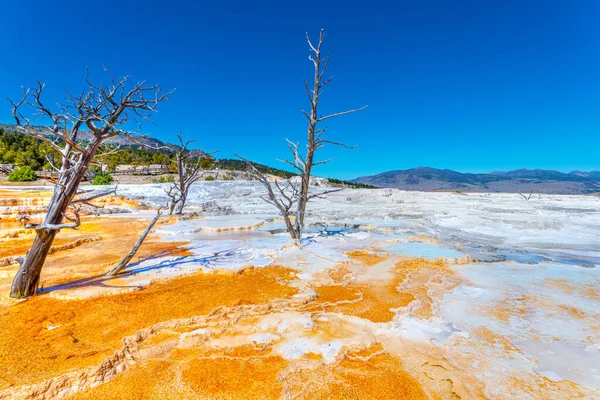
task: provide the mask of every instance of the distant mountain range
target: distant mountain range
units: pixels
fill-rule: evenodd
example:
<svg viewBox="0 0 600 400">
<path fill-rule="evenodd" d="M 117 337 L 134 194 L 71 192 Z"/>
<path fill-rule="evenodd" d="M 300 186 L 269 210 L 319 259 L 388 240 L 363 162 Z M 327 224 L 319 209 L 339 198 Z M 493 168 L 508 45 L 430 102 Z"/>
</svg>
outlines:
<svg viewBox="0 0 600 400">
<path fill-rule="evenodd" d="M 566 173 L 553 170 L 535 170 L 521 169 L 507 172 L 499 171 L 475 174 L 471 173 L 462 173 L 446 169 L 438 169 L 426 167 L 418 167 L 411 169 L 390 171 L 370 176 L 365 176 L 354 179 L 353 182 L 367 184 L 387 188 L 397 188 L 406 190 L 429 191 L 454 191 L 458 190 L 468 192 L 528 192 L 562 194 L 583 194 L 600 192 L 600 171 L 583 172 L 577 171 Z"/>
<path fill-rule="evenodd" d="M 592 171 L 588 172 L 574 171 L 567 173 L 551 170 L 535 170 L 521 169 L 507 172 L 499 171 L 475 174 L 471 173 L 462 173 L 446 169 L 438 169 L 426 167 L 418 167 L 413 169 L 389 171 L 370 176 L 363 176 L 355 179 L 350 182 L 385 188 L 397 188 L 406 190 L 427 191 L 454 191 L 458 190 L 466 192 L 528 192 L 562 194 L 584 194 L 600 192 L 600 171 Z M 140 135 L 136 137 L 137 141 L 151 147 L 162 147 L 168 145 L 163 141 L 147 136 Z M 124 138 L 119 136 L 109 139 L 108 143 L 126 148 L 137 148 L 142 147 Z M 220 160 L 224 167 L 240 170 L 244 168 L 243 162 L 239 160 Z M 266 166 L 260 165 L 265 172 L 284 176 L 292 176 L 290 172 Z M 17 131 L 14 124 L 0 124 L 0 128 L 8 132 Z M 91 139 L 92 133 L 83 130 L 80 134 L 80 139 L 85 140 Z M 37 125 L 34 129 L 43 134 L 47 132 L 43 127 Z"/>
</svg>

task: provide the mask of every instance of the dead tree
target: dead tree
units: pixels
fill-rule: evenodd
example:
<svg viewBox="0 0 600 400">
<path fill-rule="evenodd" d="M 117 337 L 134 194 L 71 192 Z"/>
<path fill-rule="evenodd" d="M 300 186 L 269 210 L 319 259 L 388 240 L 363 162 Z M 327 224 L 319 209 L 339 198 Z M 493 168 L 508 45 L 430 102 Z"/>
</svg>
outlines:
<svg viewBox="0 0 600 400">
<path fill-rule="evenodd" d="M 108 71 L 111 83 L 98 85 L 91 82 L 86 74 L 85 87 L 78 96 L 67 92 L 68 100 L 54 111 L 41 101 L 45 85 L 39 81 L 36 88 L 25 89 L 22 99 L 17 102 L 10 101 L 17 128 L 21 132 L 44 142 L 59 154 L 61 159 L 61 166 L 52 166 L 58 170 L 58 179 L 43 224 L 32 226 L 36 231 L 36 237 L 25 258 L 21 260 L 19 269 L 12 284 L 10 296 L 14 298 L 25 298 L 35 294 L 39 284 L 41 271 L 56 234 L 63 228 L 77 229 L 79 222 L 62 223 L 68 209 L 78 193 L 79 184 L 86 173 L 100 146 L 112 137 L 119 136 L 135 141 L 133 137 L 137 132 L 125 129 L 131 118 L 139 117 L 143 120 L 149 120 L 151 114 L 155 112 L 159 103 L 169 99 L 171 92 L 163 93 L 158 85 L 149 86 L 143 81 L 131 85 L 129 76 L 118 80 Z M 49 120 L 50 124 L 41 131 L 31 125 L 30 120 L 23 115 L 23 110 L 26 106 Z M 85 139 L 81 133 L 86 130 L 92 134 Z"/>
<path fill-rule="evenodd" d="M 307 145 L 306 153 L 302 154 L 299 149 L 299 144 L 287 140 L 293 158 L 282 160 L 296 170 L 300 177 L 300 183 L 296 184 L 289 181 L 283 185 L 275 181 L 273 185 L 247 160 L 242 157 L 247 163 L 249 173 L 266 187 L 268 195 L 262 199 L 277 207 L 284 218 L 288 231 L 293 239 L 298 243 L 301 239 L 304 226 L 305 214 L 307 204 L 310 200 L 336 191 L 344 190 L 339 188 L 315 194 L 310 194 L 309 187 L 313 167 L 330 162 L 332 159 L 315 160 L 315 153 L 328 144 L 348 148 L 352 147 L 340 142 L 328 140 L 323 135 L 327 129 L 322 123 L 330 119 L 362 110 L 367 106 L 323 116 L 319 114 L 319 101 L 326 85 L 332 81 L 332 77 L 324 77 L 331 57 L 330 53 L 323 57 L 322 50 L 325 34 L 321 29 L 317 46 L 313 45 L 307 32 L 306 39 L 311 53 L 308 58 L 313 63 L 314 75 L 311 89 L 308 81 L 304 81 L 305 90 L 310 104 L 310 111 L 301 111 L 308 120 Z"/>
<path fill-rule="evenodd" d="M 250 176 L 260 182 L 267 189 L 267 196 L 261 196 L 262 200 L 276 207 L 279 211 L 284 220 L 287 229 L 293 240 L 301 240 L 301 231 L 297 230 L 296 224 L 294 222 L 293 218 L 296 213 L 294 206 L 297 206 L 300 195 L 300 186 L 291 182 L 289 178 L 284 184 L 281 184 L 275 179 L 272 184 L 268 177 L 262 173 L 248 160 L 236 154 L 236 156 L 246 161 L 247 169 Z"/>
<path fill-rule="evenodd" d="M 143 232 L 138 240 L 131 249 L 112 270 L 105 275 L 111 277 L 118 275 L 121 270 L 126 266 L 135 255 L 151 230 L 162 214 L 162 213 L 159 207 L 156 215 Z"/>
<path fill-rule="evenodd" d="M 532 190 L 528 196 L 527 196 L 519 192 L 518 194 L 522 197 L 523 197 L 525 201 L 529 201 L 531 199 L 533 192 Z"/>
<path fill-rule="evenodd" d="M 202 170 L 202 161 L 204 157 L 209 157 L 208 153 L 201 152 L 197 155 L 193 155 L 188 148 L 190 144 L 195 140 L 184 141 L 181 132 L 178 136 L 180 145 L 177 149 L 175 155 L 175 161 L 177 169 L 177 178 L 165 192 L 170 199 L 169 206 L 169 215 L 182 215 L 186 203 L 190 187 L 200 179 L 200 174 Z"/>
</svg>

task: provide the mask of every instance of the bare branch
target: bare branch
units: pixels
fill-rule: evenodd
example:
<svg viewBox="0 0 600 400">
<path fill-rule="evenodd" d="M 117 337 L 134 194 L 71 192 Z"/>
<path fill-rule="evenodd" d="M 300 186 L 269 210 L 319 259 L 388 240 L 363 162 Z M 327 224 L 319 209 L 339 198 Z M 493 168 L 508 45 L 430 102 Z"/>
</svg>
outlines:
<svg viewBox="0 0 600 400">
<path fill-rule="evenodd" d="M 75 218 L 70 217 L 64 213 L 61 215 L 72 223 L 52 224 L 47 223 L 39 224 L 25 224 L 23 228 L 29 229 L 33 229 L 37 231 L 47 230 L 49 231 L 53 230 L 58 231 L 62 229 L 73 229 L 78 230 L 81 223 L 79 213 L 79 208 L 76 207 L 73 211 Z"/>
<path fill-rule="evenodd" d="M 15 103 L 9 98 L 7 99 L 11 105 L 12 107 L 12 113 L 15 120 L 17 126 L 22 126 L 21 121 L 21 120 L 25 120 L 26 121 L 26 125 L 28 125 L 28 120 L 18 111 L 21 106 L 25 103 L 30 92 L 30 90 L 28 87 L 27 89 L 23 88 L 24 93 L 23 94 L 22 98 L 19 102 Z"/>
<path fill-rule="evenodd" d="M 344 190 L 347 188 L 345 187 L 341 187 L 343 188 L 339 188 L 323 191 L 325 192 L 317 193 L 313 194 L 308 196 L 309 201 L 310 200 L 315 198 L 319 198 L 324 199 L 326 195 Z"/>
<path fill-rule="evenodd" d="M 29 127 L 17 126 L 17 130 L 36 139 L 40 140 L 47 144 L 59 153 L 59 154 L 64 155 L 65 149 L 61 147 L 54 142 L 49 138 L 36 132 L 34 127 Z"/>
<path fill-rule="evenodd" d="M 162 214 L 161 209 L 158 207 L 156 215 L 151 221 L 147 227 L 142 233 L 140 237 L 137 241 L 132 248 L 114 268 L 105 275 L 108 276 L 116 276 L 130 261 L 135 255 L 151 230 Z"/>
<path fill-rule="evenodd" d="M 167 149 L 169 150 L 173 150 L 173 147 L 169 145 L 159 146 L 160 145 L 152 146 L 150 145 L 139 141 L 134 137 L 132 133 L 124 131 L 120 131 L 115 134 L 115 135 L 119 134 L 128 139 L 135 144 L 154 150 L 163 150 Z"/>
<path fill-rule="evenodd" d="M 326 120 L 340 116 L 349 114 L 357 112 L 365 109 L 369 107 L 367 106 L 363 106 L 363 107 L 356 109 L 336 113 L 328 115 L 324 117 L 319 117 L 316 122 L 322 122 Z"/>
<path fill-rule="evenodd" d="M 51 168 L 57 172 L 60 172 L 60 169 L 54 164 L 53 160 L 50 159 L 48 154 L 46 153 L 45 152 L 44 157 L 48 163 Z"/>
<path fill-rule="evenodd" d="M 310 89 L 309 88 L 308 81 L 306 80 L 304 80 L 305 89 L 309 102 L 313 103 L 313 95 Z"/>
<path fill-rule="evenodd" d="M 311 50 L 316 53 L 318 52 L 317 50 L 313 45 L 310 39 L 308 32 L 306 32 L 306 39 L 308 43 Z"/>
<path fill-rule="evenodd" d="M 115 187 L 103 192 L 98 193 L 84 198 L 76 199 L 72 201 L 71 200 L 71 204 L 83 203 L 87 203 L 93 200 L 103 197 L 111 195 L 116 195 L 117 188 L 117 184 Z M 86 193 L 88 192 L 83 192 Z"/>
<path fill-rule="evenodd" d="M 529 201 L 531 199 L 533 192 L 532 190 L 528 196 L 527 196 L 519 192 L 518 194 L 524 198 L 526 200 L 524 201 Z"/>
<path fill-rule="evenodd" d="M 317 161 L 313 162 L 313 166 L 319 165 L 326 164 L 333 160 L 333 158 L 328 158 L 330 159 L 320 160 L 322 161 Z"/>
<path fill-rule="evenodd" d="M 122 145 L 118 144 L 116 146 L 107 151 L 101 151 L 101 148 L 96 155 L 96 158 L 100 158 L 106 156 L 115 154 L 120 152 L 121 151 L 121 146 Z"/>
<path fill-rule="evenodd" d="M 351 149 L 358 147 L 356 146 L 350 146 L 340 142 L 337 142 L 329 140 L 321 139 L 319 139 L 315 141 L 315 142 L 317 146 L 322 147 L 323 144 L 329 144 L 346 148 Z"/>
<path fill-rule="evenodd" d="M 171 200 L 169 207 L 169 215 L 178 214 L 182 214 L 184 208 L 187 201 L 188 193 L 191 186 L 200 179 L 200 174 L 202 170 L 202 162 L 204 158 L 217 152 L 207 153 L 201 150 L 199 154 L 193 155 L 188 149 L 189 145 L 196 140 L 184 140 L 181 132 L 177 136 L 180 146 L 172 148 L 176 150 L 174 160 L 177 166 L 176 180 L 172 184 L 168 191 L 164 191 Z M 209 168 L 211 171 L 217 164 L 216 160 Z"/>
</svg>

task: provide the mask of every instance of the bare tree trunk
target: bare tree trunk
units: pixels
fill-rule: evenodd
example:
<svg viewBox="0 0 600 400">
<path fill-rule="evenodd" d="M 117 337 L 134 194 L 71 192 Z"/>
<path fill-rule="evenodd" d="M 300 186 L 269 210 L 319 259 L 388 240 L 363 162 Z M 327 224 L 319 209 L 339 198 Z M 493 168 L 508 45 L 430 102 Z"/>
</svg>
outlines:
<svg viewBox="0 0 600 400">
<path fill-rule="evenodd" d="M 35 295 L 39 282 L 42 268 L 58 231 L 65 228 L 78 229 L 80 222 L 77 208 L 74 212 L 77 219 L 73 219 L 65 215 L 70 204 L 80 202 L 84 203 L 99 196 L 73 200 L 79 193 L 79 186 L 100 146 L 112 137 L 119 136 L 135 141 L 132 137 L 135 133 L 122 128 L 129 120 L 131 112 L 143 120 L 148 120 L 160 102 L 169 99 L 170 93 L 161 93 L 161 89 L 156 85 L 148 87 L 144 86 L 144 81 L 139 82 L 130 89 L 125 89 L 129 77 L 125 77 L 117 82 L 112 74 L 107 71 L 111 79 L 111 84 L 96 85 L 90 82 L 86 73 L 86 87 L 79 96 L 69 95 L 65 105 L 57 105 L 59 112 L 54 112 L 43 104 L 42 97 L 45 85 L 38 81 L 37 88 L 24 89 L 23 98 L 17 102 L 9 100 L 13 108 L 12 113 L 19 131 L 45 143 L 62 157 L 61 167 L 56 167 L 48 157 L 53 169 L 60 172 L 43 224 L 25 224 L 26 228 L 36 229 L 36 239 L 24 259 L 19 259 L 20 266 L 11 288 L 10 297 L 21 298 Z M 51 121 L 51 125 L 43 127 L 42 131 L 32 126 L 29 119 L 23 115 L 22 108 L 32 108 L 35 113 Z M 90 131 L 93 137 L 89 142 L 77 137 L 83 129 Z M 155 92 L 153 97 L 145 98 L 149 91 Z M 65 218 L 74 223 L 61 223 Z"/>
<path fill-rule="evenodd" d="M 173 202 L 169 202 L 168 206 L 169 208 L 169 215 L 173 215 L 175 208 L 175 204 L 177 203 Z"/>
<path fill-rule="evenodd" d="M 183 210 L 187 199 L 187 195 L 185 193 L 180 199 L 178 203 L 176 208 L 175 215 L 181 215 L 183 214 Z"/>
<path fill-rule="evenodd" d="M 182 215 L 186 204 L 189 190 L 192 185 L 200 179 L 201 164 L 203 155 L 193 156 L 188 151 L 188 146 L 195 141 L 189 140 L 184 142 L 181 132 L 178 136 L 180 146 L 176 153 L 177 175 L 177 181 L 173 183 L 169 189 L 164 191 L 171 200 L 169 207 L 169 215 Z"/>
<path fill-rule="evenodd" d="M 307 151 L 304 159 L 299 155 L 297 145 L 291 144 L 290 149 L 293 151 L 295 162 L 286 161 L 300 171 L 301 180 L 301 184 L 297 206 L 296 219 L 295 224 L 296 240 L 300 240 L 302 236 L 307 205 L 311 197 L 309 193 L 310 180 L 313 166 L 320 164 L 325 164 L 331 160 L 315 161 L 314 157 L 317 150 L 321 148 L 327 143 L 344 147 L 349 147 L 342 143 L 330 141 L 322 138 L 322 134 L 326 131 L 326 127 L 319 129 L 318 124 L 328 119 L 347 114 L 353 113 L 365 108 L 356 109 L 319 117 L 318 110 L 319 100 L 325 86 L 330 82 L 332 78 L 323 79 L 330 59 L 330 53 L 323 59 L 321 50 L 324 39 L 324 33 L 321 29 L 318 43 L 316 47 L 311 43 L 307 33 L 306 39 L 313 53 L 309 58 L 313 62 L 314 68 L 313 88 L 310 91 L 308 82 L 305 80 L 305 89 L 310 102 L 311 108 L 310 113 L 303 112 L 309 123 L 307 131 Z"/>
<path fill-rule="evenodd" d="M 301 232 L 304 225 L 305 212 L 308 201 L 310 180 L 314 159 L 314 153 L 316 149 L 315 136 L 316 127 L 318 122 L 318 107 L 319 95 L 321 88 L 321 46 L 323 39 L 322 31 L 314 60 L 314 75 L 311 106 L 307 136 L 307 152 L 303 170 L 301 176 L 301 183 L 300 196 L 298 203 L 296 225 L 296 230 L 299 234 L 297 239 L 301 239 Z"/>
<path fill-rule="evenodd" d="M 187 199 L 186 198 L 187 190 L 186 186 L 186 182 L 187 164 L 186 166 L 183 159 L 184 155 L 183 150 L 181 154 L 178 153 L 177 159 L 179 180 L 178 184 L 179 186 L 179 191 L 180 195 L 176 209 L 175 214 L 179 215 L 183 214 L 183 210 Z"/>
<path fill-rule="evenodd" d="M 35 295 L 39 284 L 41 271 L 54 239 L 59 229 L 36 229 L 36 237 L 32 246 L 25 257 L 12 283 L 10 297 L 21 298 Z M 61 224 L 68 207 L 76 194 L 80 183 L 87 171 L 88 166 L 100 144 L 97 140 L 90 147 L 89 152 L 81 157 L 73 171 L 66 169 L 64 164 L 57 184 L 55 188 L 43 226 L 56 225 Z"/>
<path fill-rule="evenodd" d="M 298 230 L 298 226 L 293 224 L 290 219 L 289 216 L 284 216 L 284 221 L 286 225 L 286 230 L 287 228 L 288 232 L 293 240 L 300 240 L 301 238 L 301 231 Z"/>
<path fill-rule="evenodd" d="M 310 102 L 311 112 L 301 111 L 309 121 L 307 132 L 307 147 L 305 157 L 298 148 L 300 143 L 294 143 L 286 139 L 293 156 L 292 160 L 287 159 L 282 160 L 297 170 L 301 179 L 299 188 L 289 180 L 287 185 L 283 189 L 276 180 L 274 184 L 277 194 L 271 184 L 256 167 L 245 158 L 238 156 L 246 161 L 249 174 L 263 184 L 267 191 L 267 196 L 262 199 L 278 208 L 284 219 L 288 232 L 297 245 L 301 245 L 307 205 L 310 200 L 342 189 L 336 189 L 310 195 L 310 180 L 313 166 L 328 163 L 332 159 L 315 160 L 315 152 L 327 144 L 349 148 L 346 144 L 325 139 L 323 135 L 327 128 L 319 124 L 325 121 L 340 116 L 350 114 L 362 110 L 366 107 L 335 113 L 319 117 L 318 110 L 319 101 L 325 87 L 333 78 L 324 78 L 330 58 L 330 54 L 322 58 L 322 46 L 324 39 L 324 33 L 321 29 L 317 46 L 312 45 L 307 33 L 306 38 L 312 54 L 308 57 L 314 67 L 314 75 L 312 89 L 310 87 L 308 81 L 304 81 L 305 91 Z M 295 221 L 292 223 L 290 218 L 291 214 L 295 214 Z M 295 212 L 291 213 L 294 206 L 296 207 Z"/>
<path fill-rule="evenodd" d="M 151 230 L 162 214 L 159 208 L 156 215 L 145 230 L 142 233 L 138 240 L 126 256 L 110 271 L 105 276 L 116 276 L 130 261 L 135 255 Z"/>
<path fill-rule="evenodd" d="M 22 262 L 16 276 L 13 281 L 11 288 L 10 297 L 15 298 L 23 298 L 33 296 L 36 292 L 40 282 L 41 271 L 57 231 L 51 231 L 42 233 L 37 235 L 31 248 Z"/>
</svg>

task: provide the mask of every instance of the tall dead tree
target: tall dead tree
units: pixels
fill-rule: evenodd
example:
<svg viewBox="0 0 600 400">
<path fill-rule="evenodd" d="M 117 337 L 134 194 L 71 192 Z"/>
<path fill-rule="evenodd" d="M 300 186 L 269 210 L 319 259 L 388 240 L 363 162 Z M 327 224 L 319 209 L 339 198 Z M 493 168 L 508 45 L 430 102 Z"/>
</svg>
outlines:
<svg viewBox="0 0 600 400">
<path fill-rule="evenodd" d="M 313 167 L 330 162 L 332 159 L 315 160 L 315 153 L 328 144 L 348 148 L 352 147 L 340 142 L 328 140 L 323 135 L 327 129 L 322 123 L 330 119 L 362 110 L 366 107 L 325 115 L 319 114 L 319 102 L 325 87 L 332 81 L 332 77 L 324 77 L 331 57 L 330 53 L 323 57 L 322 48 L 325 36 L 322 29 L 319 35 L 319 40 L 316 47 L 311 41 L 307 32 L 306 39 L 311 53 L 308 58 L 312 62 L 314 69 L 312 88 L 308 81 L 304 81 L 305 90 L 310 104 L 310 111 L 302 111 L 308 122 L 306 151 L 304 155 L 299 149 L 299 143 L 295 143 L 288 140 L 288 147 L 292 154 L 292 159 L 282 160 L 291 166 L 299 173 L 300 179 L 299 185 L 288 180 L 286 184 L 281 184 L 276 180 L 272 183 L 245 158 L 237 156 L 247 161 L 248 170 L 251 175 L 265 186 L 268 195 L 262 199 L 278 208 L 284 219 L 288 231 L 293 239 L 297 241 L 301 240 L 303 231 L 307 204 L 310 200 L 343 189 L 335 189 L 310 195 L 310 181 Z"/>
<path fill-rule="evenodd" d="M 181 132 L 178 138 L 180 144 L 175 153 L 175 161 L 177 169 L 176 179 L 166 192 L 167 196 L 170 198 L 169 207 L 169 215 L 182 215 L 186 203 L 190 187 L 200 179 L 203 165 L 203 159 L 210 155 L 203 152 L 195 155 L 188 149 L 189 145 L 195 141 L 193 140 L 184 141 Z"/>
<path fill-rule="evenodd" d="M 61 156 L 61 166 L 54 166 L 58 171 L 58 178 L 43 224 L 28 226 L 36 230 L 36 237 L 26 256 L 20 260 L 20 266 L 12 284 L 10 296 L 14 298 L 24 298 L 34 295 L 37 290 L 43 265 L 56 235 L 61 229 L 68 228 L 77 229 L 79 222 L 78 214 L 74 210 L 75 218 L 67 217 L 68 209 L 77 199 L 79 185 L 101 145 L 111 138 L 119 136 L 135 141 L 133 137 L 137 132 L 126 128 L 136 116 L 147 121 L 157 109 L 158 104 L 169 99 L 171 92 L 164 93 L 158 85 L 146 85 L 145 81 L 130 84 L 131 79 L 127 76 L 119 80 L 107 71 L 111 83 L 97 85 L 91 82 L 86 72 L 84 89 L 77 96 L 67 92 L 68 99 L 64 105 L 59 105 L 54 111 L 41 101 L 45 85 L 39 81 L 37 87 L 25 89 L 22 99 L 17 102 L 10 101 L 18 131 L 45 142 Z M 51 123 L 41 131 L 31 125 L 30 120 L 23 115 L 23 109 L 28 107 L 44 117 Z M 92 134 L 84 139 L 82 132 L 87 130 Z M 62 223 L 65 218 L 72 222 Z"/>
</svg>

